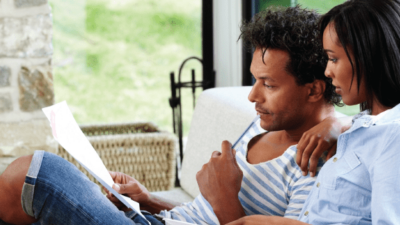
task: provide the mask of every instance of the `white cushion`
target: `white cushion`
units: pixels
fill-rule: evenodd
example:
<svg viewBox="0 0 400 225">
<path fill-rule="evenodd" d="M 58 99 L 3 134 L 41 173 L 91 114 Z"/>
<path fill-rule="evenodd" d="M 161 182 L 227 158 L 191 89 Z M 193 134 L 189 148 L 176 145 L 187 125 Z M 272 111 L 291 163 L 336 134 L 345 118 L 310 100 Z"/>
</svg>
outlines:
<svg viewBox="0 0 400 225">
<path fill-rule="evenodd" d="M 256 112 L 253 103 L 249 102 L 247 97 L 252 87 L 227 87 L 210 89 L 203 92 L 198 99 L 191 124 L 183 159 L 181 178 L 181 185 L 184 190 L 194 198 L 200 193 L 196 179 L 196 174 L 204 164 L 208 162 L 213 151 L 220 151 L 221 144 L 223 140 L 228 140 L 233 144 L 256 116 Z"/>
</svg>

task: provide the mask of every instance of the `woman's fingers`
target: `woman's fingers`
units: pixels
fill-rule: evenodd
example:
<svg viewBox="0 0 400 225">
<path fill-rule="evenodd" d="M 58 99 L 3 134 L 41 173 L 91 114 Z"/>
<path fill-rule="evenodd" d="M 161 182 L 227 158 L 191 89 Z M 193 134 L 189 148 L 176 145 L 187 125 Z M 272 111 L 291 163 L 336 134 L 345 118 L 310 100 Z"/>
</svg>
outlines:
<svg viewBox="0 0 400 225">
<path fill-rule="evenodd" d="M 336 141 L 334 145 L 331 145 L 333 146 L 329 149 L 326 160 L 329 160 L 332 156 L 336 154 L 337 144 L 337 143 Z"/>
<path fill-rule="evenodd" d="M 302 164 L 303 153 L 308 144 L 310 140 L 309 136 L 306 134 L 308 133 L 304 133 L 301 138 L 299 142 L 298 141 L 297 150 L 296 162 L 300 167 Z"/>
<path fill-rule="evenodd" d="M 320 140 L 319 139 L 318 144 L 316 147 L 313 151 L 309 159 L 309 168 L 310 176 L 313 177 L 316 175 L 318 164 L 319 160 L 323 153 L 327 148 L 328 143 Z"/>
<path fill-rule="evenodd" d="M 302 154 L 301 165 L 299 165 L 301 169 L 303 172 L 303 176 L 306 176 L 308 173 L 308 166 L 309 160 L 314 151 L 318 144 L 318 143 L 315 137 L 312 137 L 309 142 Z"/>
</svg>

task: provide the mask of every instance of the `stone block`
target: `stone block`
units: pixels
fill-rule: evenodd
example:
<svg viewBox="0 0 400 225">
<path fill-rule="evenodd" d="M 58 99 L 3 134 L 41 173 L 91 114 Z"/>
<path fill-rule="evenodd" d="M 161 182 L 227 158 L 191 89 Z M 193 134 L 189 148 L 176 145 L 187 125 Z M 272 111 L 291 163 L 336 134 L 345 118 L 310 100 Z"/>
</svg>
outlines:
<svg viewBox="0 0 400 225">
<path fill-rule="evenodd" d="M 11 69 L 7 66 L 0 66 L 0 87 L 5 87 L 10 86 Z"/>
<path fill-rule="evenodd" d="M 47 0 L 14 0 L 14 4 L 16 8 L 25 8 L 29 7 L 40 6 L 46 4 L 47 4 Z"/>
<path fill-rule="evenodd" d="M 21 58 L 40 58 L 49 57 L 53 54 L 52 41 L 52 20 L 50 14 L 41 14 L 41 15 L 18 18 L 14 18 L 8 17 L 4 18 L 0 18 L 0 57 Z"/>
<path fill-rule="evenodd" d="M 20 105 L 20 110 L 26 112 L 32 112 L 40 109 L 54 104 L 54 98 L 53 79 L 50 65 L 46 63 L 46 64 L 29 68 L 23 65 L 19 73 L 18 80 L 20 93 L 20 97 L 19 101 Z"/>
<path fill-rule="evenodd" d="M 41 119 L 39 120 L 34 120 L 22 122 L 12 123 L 0 123 L 0 128 L 1 132 L 0 139 L 0 157 L 17 157 L 30 154 L 33 154 L 35 150 L 43 150 L 51 152 L 56 154 L 58 144 L 53 138 L 51 129 L 49 123 L 48 119 Z"/>
<path fill-rule="evenodd" d="M 11 97 L 12 96 L 8 93 L 2 93 L 4 94 L 0 94 L 0 113 L 3 113 L 12 111 L 13 109 Z"/>
</svg>

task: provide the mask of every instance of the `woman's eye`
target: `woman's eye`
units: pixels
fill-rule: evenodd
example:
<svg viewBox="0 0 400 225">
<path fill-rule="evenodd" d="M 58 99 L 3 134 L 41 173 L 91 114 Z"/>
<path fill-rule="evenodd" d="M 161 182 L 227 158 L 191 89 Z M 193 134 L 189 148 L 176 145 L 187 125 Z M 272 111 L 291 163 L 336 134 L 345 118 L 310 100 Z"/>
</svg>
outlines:
<svg viewBox="0 0 400 225">
<path fill-rule="evenodd" d="M 336 63 L 337 61 L 337 59 L 335 58 L 329 58 L 329 61 L 333 61 L 331 62 Z"/>
</svg>

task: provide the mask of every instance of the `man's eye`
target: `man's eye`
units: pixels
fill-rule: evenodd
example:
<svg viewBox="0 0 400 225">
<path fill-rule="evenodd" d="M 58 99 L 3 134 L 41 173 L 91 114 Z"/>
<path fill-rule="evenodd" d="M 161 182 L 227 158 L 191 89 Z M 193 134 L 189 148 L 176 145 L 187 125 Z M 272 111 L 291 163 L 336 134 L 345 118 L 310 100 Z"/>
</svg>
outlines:
<svg viewBox="0 0 400 225">
<path fill-rule="evenodd" d="M 264 86 L 267 88 L 272 88 L 272 86 L 268 86 L 270 85 L 264 83 Z"/>
</svg>

